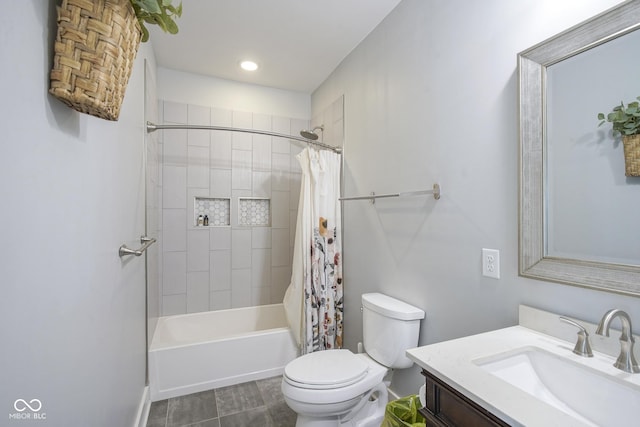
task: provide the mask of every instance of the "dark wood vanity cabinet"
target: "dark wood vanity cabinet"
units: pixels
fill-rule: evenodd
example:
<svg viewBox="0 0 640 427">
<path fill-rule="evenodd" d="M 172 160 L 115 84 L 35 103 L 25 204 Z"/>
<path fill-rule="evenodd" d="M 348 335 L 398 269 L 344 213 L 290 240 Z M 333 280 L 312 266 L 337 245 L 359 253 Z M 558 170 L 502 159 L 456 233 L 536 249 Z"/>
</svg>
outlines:
<svg viewBox="0 0 640 427">
<path fill-rule="evenodd" d="M 420 413 L 427 419 L 426 427 L 494 427 L 498 426 L 509 427 L 509 425 L 428 372 L 423 369 L 422 373 L 426 378 L 426 403 L 425 408 L 420 409 Z"/>
</svg>

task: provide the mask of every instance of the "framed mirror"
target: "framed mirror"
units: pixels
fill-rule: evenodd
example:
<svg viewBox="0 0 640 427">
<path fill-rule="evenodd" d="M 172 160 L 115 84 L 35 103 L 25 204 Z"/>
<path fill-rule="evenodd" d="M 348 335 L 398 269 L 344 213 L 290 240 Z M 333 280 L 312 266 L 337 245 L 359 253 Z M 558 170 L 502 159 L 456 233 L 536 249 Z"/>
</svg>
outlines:
<svg viewBox="0 0 640 427">
<path fill-rule="evenodd" d="M 586 94 L 586 98 L 597 98 L 590 91 L 601 82 L 588 80 L 574 92 L 568 91 L 569 102 L 559 102 L 561 95 L 554 91 L 584 79 L 567 74 L 571 70 L 578 73 L 607 62 L 597 58 L 585 59 L 606 46 L 633 44 L 640 40 L 640 1 L 632 0 L 623 3 L 523 52 L 518 55 L 519 82 L 520 148 L 519 216 L 519 272 L 521 276 L 631 295 L 640 296 L 640 258 L 636 259 L 640 245 L 640 211 L 632 210 L 629 222 L 631 229 L 607 231 L 598 224 L 586 224 L 584 232 L 564 233 L 567 222 L 555 222 L 555 214 L 560 211 L 567 218 L 583 218 L 587 212 L 603 204 L 609 206 L 611 215 L 601 214 L 590 216 L 606 218 L 608 227 L 615 222 L 616 209 L 623 209 L 617 201 L 602 202 L 600 195 L 607 191 L 606 183 L 582 189 L 588 202 L 577 211 L 571 211 L 573 204 L 558 205 L 557 188 L 563 185 L 571 191 L 572 183 L 562 183 L 568 174 L 554 172 L 559 160 L 557 154 L 572 150 L 560 149 L 560 144 L 566 144 L 567 138 L 576 146 L 586 131 L 593 138 L 610 139 L 608 147 L 614 147 L 609 128 L 598 128 L 597 112 L 608 113 L 615 104 L 606 99 L 593 101 L 599 106 L 586 120 L 591 122 L 589 131 L 578 130 L 578 137 L 565 138 L 554 126 L 558 122 L 570 122 L 569 127 L 575 127 L 571 114 L 561 114 L 561 108 L 583 103 L 575 94 Z M 619 236 L 609 240 L 629 238 L 618 252 L 603 250 L 607 244 L 591 239 L 579 244 L 575 242 L 593 228 L 601 231 L 600 235 Z M 623 169 L 622 176 L 615 185 L 623 187 L 622 202 L 640 200 L 640 178 L 625 178 Z M 574 246 L 580 249 L 567 251 L 555 249 L 563 234 L 569 235 L 567 247 Z M 634 85 L 638 80 L 638 67 L 627 72 Z M 634 101 L 639 93 L 625 93 L 625 102 Z M 597 150 L 605 146 L 592 144 L 592 154 L 603 156 Z M 570 167 L 574 169 L 583 164 L 578 156 Z M 586 176 L 594 170 L 592 166 L 580 172 Z M 628 55 L 637 57 L 638 45 Z M 605 181 L 616 181 L 612 173 Z M 571 160 L 573 154 L 564 158 Z"/>
</svg>

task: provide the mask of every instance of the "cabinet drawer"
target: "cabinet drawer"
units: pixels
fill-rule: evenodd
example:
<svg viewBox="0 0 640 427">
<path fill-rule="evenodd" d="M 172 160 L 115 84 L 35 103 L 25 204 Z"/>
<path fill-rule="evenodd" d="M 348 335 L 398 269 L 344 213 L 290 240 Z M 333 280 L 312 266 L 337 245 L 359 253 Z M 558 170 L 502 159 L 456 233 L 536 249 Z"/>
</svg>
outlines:
<svg viewBox="0 0 640 427">
<path fill-rule="evenodd" d="M 463 427 L 509 427 L 509 425 L 485 409 L 426 371 L 423 370 L 422 374 L 426 377 L 426 407 L 420 411 L 427 420 L 427 426 L 444 427 L 452 427 L 456 426 Z"/>
</svg>

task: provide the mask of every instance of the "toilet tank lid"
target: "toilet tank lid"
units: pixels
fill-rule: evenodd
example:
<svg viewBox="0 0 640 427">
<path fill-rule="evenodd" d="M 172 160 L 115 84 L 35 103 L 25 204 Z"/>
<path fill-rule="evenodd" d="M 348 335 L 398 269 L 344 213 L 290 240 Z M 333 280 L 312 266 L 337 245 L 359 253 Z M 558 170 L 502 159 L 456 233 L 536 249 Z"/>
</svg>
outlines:
<svg viewBox="0 0 640 427">
<path fill-rule="evenodd" d="M 402 320 L 412 320 L 423 319 L 425 316 L 425 311 L 404 302 L 380 293 L 367 293 L 362 295 L 362 301 L 363 307 L 371 310 L 387 317 Z"/>
</svg>

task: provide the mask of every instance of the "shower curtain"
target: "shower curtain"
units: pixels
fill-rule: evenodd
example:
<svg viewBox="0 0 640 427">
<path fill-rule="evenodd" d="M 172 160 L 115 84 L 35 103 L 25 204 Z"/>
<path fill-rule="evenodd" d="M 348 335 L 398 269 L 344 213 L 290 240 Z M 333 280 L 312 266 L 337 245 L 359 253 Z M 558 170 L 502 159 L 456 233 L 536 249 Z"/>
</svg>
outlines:
<svg viewBox="0 0 640 427">
<path fill-rule="evenodd" d="M 341 348 L 343 327 L 343 298 L 341 236 L 340 179 L 340 155 L 332 152 L 306 148 L 297 157 L 302 169 L 302 178 L 294 247 L 291 281 L 283 300 L 288 322 L 303 354 L 321 350 Z"/>
</svg>

